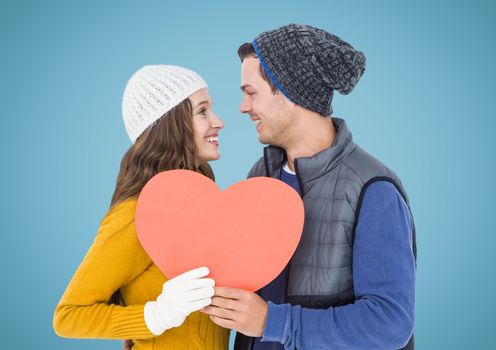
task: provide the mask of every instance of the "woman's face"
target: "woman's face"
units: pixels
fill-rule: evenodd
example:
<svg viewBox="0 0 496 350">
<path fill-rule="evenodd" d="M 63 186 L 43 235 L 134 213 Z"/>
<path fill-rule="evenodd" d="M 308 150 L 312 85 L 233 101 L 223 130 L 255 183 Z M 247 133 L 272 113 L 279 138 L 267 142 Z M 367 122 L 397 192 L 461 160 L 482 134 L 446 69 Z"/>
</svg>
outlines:
<svg viewBox="0 0 496 350">
<path fill-rule="evenodd" d="M 197 164 L 198 165 L 207 161 L 216 160 L 220 157 L 218 135 L 219 137 L 219 131 L 224 127 L 224 123 L 218 116 L 213 113 L 212 106 L 212 101 L 208 93 L 207 87 L 196 92 L 189 97 L 193 108 L 193 125 L 194 137 L 198 152 L 196 156 Z"/>
</svg>

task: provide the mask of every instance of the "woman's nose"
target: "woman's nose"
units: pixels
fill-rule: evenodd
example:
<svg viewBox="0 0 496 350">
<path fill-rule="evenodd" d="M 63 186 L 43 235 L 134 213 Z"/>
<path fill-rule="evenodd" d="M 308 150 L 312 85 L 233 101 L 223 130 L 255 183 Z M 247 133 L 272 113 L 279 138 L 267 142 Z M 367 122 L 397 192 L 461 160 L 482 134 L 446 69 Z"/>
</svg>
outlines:
<svg viewBox="0 0 496 350">
<path fill-rule="evenodd" d="M 224 128 L 224 122 L 215 114 L 213 114 L 212 123 L 211 122 L 212 127 L 216 128 L 220 128 L 220 129 Z"/>
</svg>

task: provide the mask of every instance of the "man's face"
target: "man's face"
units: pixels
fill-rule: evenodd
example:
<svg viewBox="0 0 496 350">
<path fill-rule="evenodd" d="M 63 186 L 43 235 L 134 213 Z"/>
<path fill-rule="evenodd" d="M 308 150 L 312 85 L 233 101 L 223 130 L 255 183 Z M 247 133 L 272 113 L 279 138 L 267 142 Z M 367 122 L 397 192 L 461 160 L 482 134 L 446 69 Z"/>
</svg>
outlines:
<svg viewBox="0 0 496 350">
<path fill-rule="evenodd" d="M 255 123 L 257 132 L 259 133 L 259 142 L 283 147 L 289 134 L 289 130 L 292 122 L 290 107 L 291 102 L 279 91 L 275 94 L 272 93 L 270 86 L 262 77 L 259 70 L 260 64 L 259 59 L 255 57 L 246 57 L 242 63 L 241 76 L 241 89 L 243 93 L 243 99 L 240 106 L 240 112 L 248 114 Z"/>
</svg>

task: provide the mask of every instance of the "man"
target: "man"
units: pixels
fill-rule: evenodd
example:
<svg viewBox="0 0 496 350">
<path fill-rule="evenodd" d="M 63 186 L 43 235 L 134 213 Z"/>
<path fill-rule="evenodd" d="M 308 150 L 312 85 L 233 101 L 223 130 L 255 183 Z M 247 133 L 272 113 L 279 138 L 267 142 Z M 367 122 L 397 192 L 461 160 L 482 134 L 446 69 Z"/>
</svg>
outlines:
<svg viewBox="0 0 496 350">
<path fill-rule="evenodd" d="M 278 349 L 413 349 L 416 253 L 414 224 L 408 205 L 408 200 L 400 181 L 393 172 L 354 143 L 350 132 L 344 120 L 332 117 L 331 101 L 334 89 L 343 94 L 351 92 L 365 70 L 365 56 L 343 40 L 323 30 L 306 25 L 291 24 L 259 35 L 252 43 L 242 45 L 238 51 L 242 64 L 242 90 L 244 94 L 240 109 L 255 122 L 260 142 L 269 145 L 264 150 L 264 157 L 255 163 L 247 177 L 268 176 L 281 179 L 301 194 L 305 209 L 305 225 L 300 243 L 288 266 L 274 281 L 256 293 L 235 289 L 218 287 L 211 306 L 204 309 L 216 324 L 238 331 L 235 349 L 273 350 Z"/>
</svg>

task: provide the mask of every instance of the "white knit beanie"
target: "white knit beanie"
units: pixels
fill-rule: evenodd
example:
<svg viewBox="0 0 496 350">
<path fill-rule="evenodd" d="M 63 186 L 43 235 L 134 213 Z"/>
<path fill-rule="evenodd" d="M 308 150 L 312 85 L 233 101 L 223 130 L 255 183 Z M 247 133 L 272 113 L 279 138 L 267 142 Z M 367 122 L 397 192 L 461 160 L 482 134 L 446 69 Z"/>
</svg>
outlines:
<svg viewBox="0 0 496 350">
<path fill-rule="evenodd" d="M 170 65 L 149 65 L 141 68 L 131 77 L 126 86 L 123 97 L 122 106 L 124 123 L 128 134 L 133 144 L 141 133 L 166 113 L 176 106 L 195 92 L 207 86 L 206 82 L 196 73 L 188 69 L 182 67 Z"/>
</svg>

